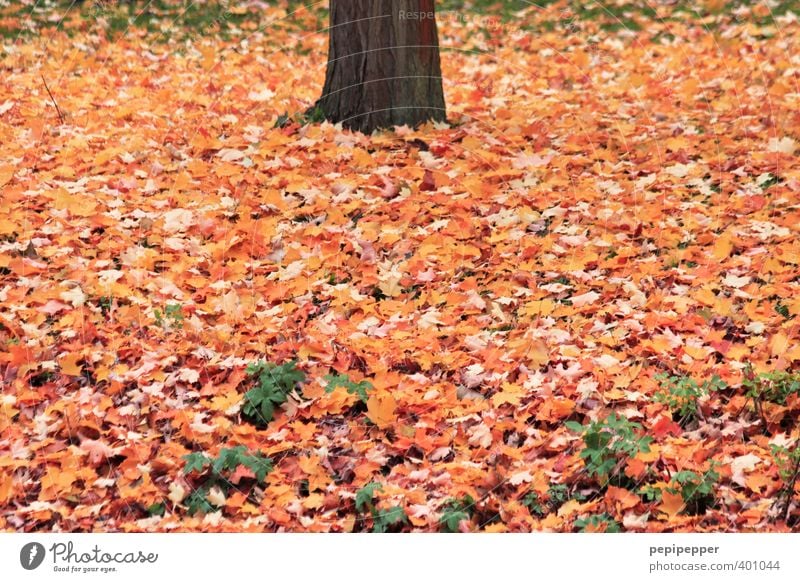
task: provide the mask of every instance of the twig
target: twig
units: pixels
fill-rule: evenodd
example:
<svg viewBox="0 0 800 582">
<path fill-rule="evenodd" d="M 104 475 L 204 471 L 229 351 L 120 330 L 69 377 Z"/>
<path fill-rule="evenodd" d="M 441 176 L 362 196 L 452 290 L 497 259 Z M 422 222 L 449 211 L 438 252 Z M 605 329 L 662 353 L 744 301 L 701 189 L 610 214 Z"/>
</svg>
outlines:
<svg viewBox="0 0 800 582">
<path fill-rule="evenodd" d="M 58 105 L 51 92 L 43 75 L 40 76 L 48 93 L 55 107 L 60 120 L 62 125 L 64 123 L 64 117 Z"/>
<path fill-rule="evenodd" d="M 800 458 L 798 458 L 794 464 L 792 475 L 789 483 L 787 486 L 787 491 L 785 507 L 785 521 L 788 521 L 790 517 L 792 503 L 795 493 L 795 488 L 798 478 L 800 475 Z"/>
</svg>

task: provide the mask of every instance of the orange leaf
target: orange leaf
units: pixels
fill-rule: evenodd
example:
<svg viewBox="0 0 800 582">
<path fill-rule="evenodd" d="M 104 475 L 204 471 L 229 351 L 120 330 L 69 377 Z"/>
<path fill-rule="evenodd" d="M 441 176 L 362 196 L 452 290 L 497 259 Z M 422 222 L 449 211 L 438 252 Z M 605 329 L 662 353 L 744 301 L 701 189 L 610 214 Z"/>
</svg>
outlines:
<svg viewBox="0 0 800 582">
<path fill-rule="evenodd" d="M 733 250 L 733 244 L 730 233 L 726 233 L 716 239 L 713 248 L 712 254 L 714 258 L 721 261 L 728 258 Z"/>
<path fill-rule="evenodd" d="M 648 466 L 641 460 L 637 458 L 633 458 L 628 461 L 624 472 L 629 478 L 636 480 L 640 480 L 646 471 Z"/>
<path fill-rule="evenodd" d="M 769 342 L 770 351 L 773 356 L 778 356 L 784 353 L 787 349 L 789 344 L 789 340 L 787 336 L 784 332 L 780 331 L 772 336 Z"/>
<path fill-rule="evenodd" d="M 83 357 L 78 353 L 73 353 L 65 356 L 59 362 L 62 373 L 71 376 L 80 376 L 82 371 L 82 366 L 76 363 Z"/>
<path fill-rule="evenodd" d="M 4 165 L 0 167 L 0 188 L 6 184 L 11 180 L 14 175 L 15 169 L 12 165 Z"/>
<path fill-rule="evenodd" d="M 387 392 L 380 392 L 370 396 L 367 403 L 367 417 L 381 429 L 388 428 L 396 419 L 395 413 L 396 407 L 396 402 L 393 396 Z"/>
<path fill-rule="evenodd" d="M 677 493 L 671 493 L 665 490 L 662 494 L 662 503 L 658 506 L 658 510 L 667 515 L 668 519 L 673 519 L 684 509 L 685 505 L 684 501 L 681 495 Z"/>
<path fill-rule="evenodd" d="M 757 493 L 761 493 L 765 488 L 768 492 L 774 482 L 768 475 L 763 472 L 756 472 L 746 476 L 745 481 L 747 488 Z"/>
<path fill-rule="evenodd" d="M 86 217 L 93 216 L 96 212 L 97 203 L 86 194 L 72 193 L 63 188 L 59 188 L 50 195 L 53 199 L 53 205 L 60 210 L 68 210 L 72 215 L 80 217 Z"/>
<path fill-rule="evenodd" d="M 539 367 L 549 363 L 550 359 L 548 346 L 544 341 L 537 339 L 532 342 L 530 349 L 527 355 L 533 367 Z"/>
<path fill-rule="evenodd" d="M 624 510 L 632 508 L 639 504 L 641 500 L 638 496 L 626 489 L 612 486 L 609 486 L 605 495 L 605 502 L 617 504 L 620 510 Z"/>
</svg>

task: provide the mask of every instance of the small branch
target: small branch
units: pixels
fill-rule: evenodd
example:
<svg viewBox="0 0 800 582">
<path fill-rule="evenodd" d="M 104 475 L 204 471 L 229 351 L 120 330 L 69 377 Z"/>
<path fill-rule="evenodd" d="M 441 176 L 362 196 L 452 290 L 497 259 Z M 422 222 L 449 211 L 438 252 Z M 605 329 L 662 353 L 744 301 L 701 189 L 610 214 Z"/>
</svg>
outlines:
<svg viewBox="0 0 800 582">
<path fill-rule="evenodd" d="M 789 521 L 792 503 L 795 493 L 795 488 L 798 478 L 800 475 L 800 459 L 795 461 L 791 478 L 789 483 L 787 486 L 787 491 L 785 507 L 785 521 Z"/>
<path fill-rule="evenodd" d="M 50 97 L 55 107 L 60 120 L 62 125 L 64 122 L 64 117 L 58 105 L 51 92 L 43 75 L 40 76 L 44 84 L 48 94 Z"/>
</svg>

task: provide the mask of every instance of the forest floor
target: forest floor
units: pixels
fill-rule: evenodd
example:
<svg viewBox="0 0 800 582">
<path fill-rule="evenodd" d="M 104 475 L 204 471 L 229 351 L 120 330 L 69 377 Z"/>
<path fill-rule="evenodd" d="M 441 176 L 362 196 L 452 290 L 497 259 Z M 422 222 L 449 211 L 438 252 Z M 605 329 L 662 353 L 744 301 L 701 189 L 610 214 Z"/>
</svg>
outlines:
<svg viewBox="0 0 800 582">
<path fill-rule="evenodd" d="M 561 0 L 514 11 L 484 0 L 469 12 L 443 1 L 439 21 L 449 124 L 363 136 L 302 119 L 321 91 L 327 46 L 325 8 L 256 2 L 232 8 L 202 2 L 187 9 L 161 2 L 133 4 L 0 3 L 0 189 L 0 529 L 24 531 L 785 531 L 799 528 L 800 304 L 800 26 L 788 3 L 584 3 Z"/>
</svg>

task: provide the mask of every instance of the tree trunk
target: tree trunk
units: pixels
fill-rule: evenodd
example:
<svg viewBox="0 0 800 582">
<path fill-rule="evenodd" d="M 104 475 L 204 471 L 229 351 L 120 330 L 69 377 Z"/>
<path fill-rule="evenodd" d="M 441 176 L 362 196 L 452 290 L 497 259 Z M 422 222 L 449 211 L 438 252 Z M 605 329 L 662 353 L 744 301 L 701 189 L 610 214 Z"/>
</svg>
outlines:
<svg viewBox="0 0 800 582">
<path fill-rule="evenodd" d="M 350 129 L 370 133 L 377 128 L 387 128 L 398 125 L 416 126 L 430 120 L 445 121 L 446 113 L 441 74 L 437 27 L 434 16 L 434 0 L 330 0 L 329 56 L 325 85 L 317 106 L 326 119 Z"/>
</svg>

